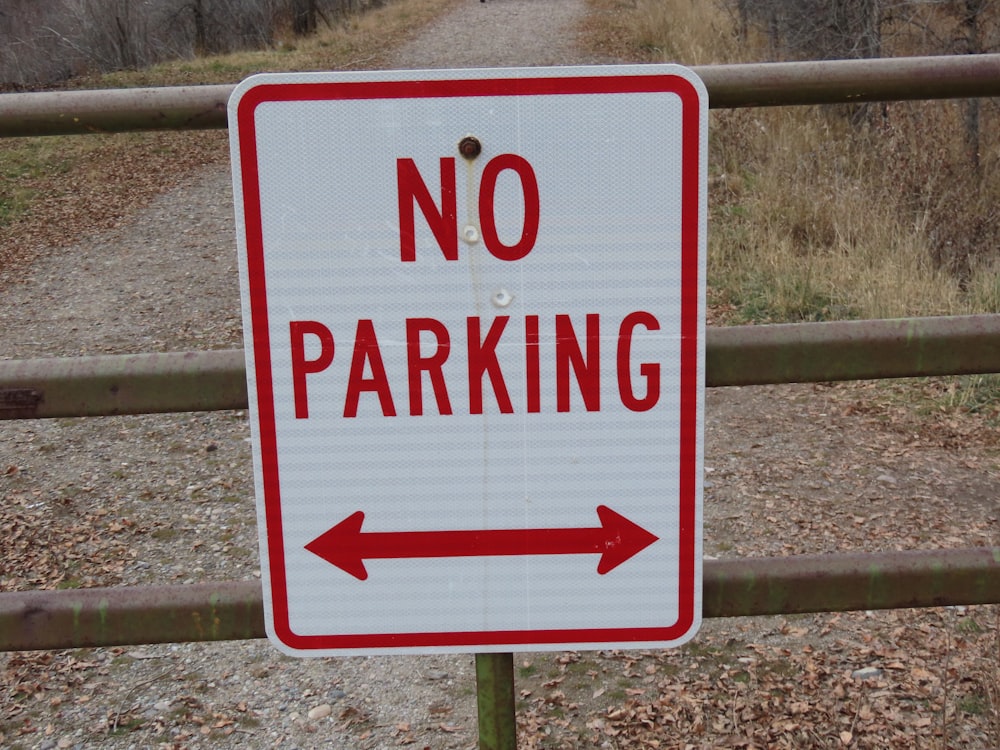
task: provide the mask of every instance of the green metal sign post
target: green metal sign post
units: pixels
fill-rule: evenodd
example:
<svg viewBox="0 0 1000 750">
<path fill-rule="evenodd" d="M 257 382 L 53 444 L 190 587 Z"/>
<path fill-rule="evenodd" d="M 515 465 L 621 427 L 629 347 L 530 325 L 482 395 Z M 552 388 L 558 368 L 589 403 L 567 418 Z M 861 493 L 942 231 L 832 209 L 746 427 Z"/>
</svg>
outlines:
<svg viewBox="0 0 1000 750">
<path fill-rule="evenodd" d="M 513 653 L 476 653 L 477 694 L 479 735 L 479 750 L 516 750 L 517 742 L 517 734 L 515 710 L 513 659 Z"/>
</svg>

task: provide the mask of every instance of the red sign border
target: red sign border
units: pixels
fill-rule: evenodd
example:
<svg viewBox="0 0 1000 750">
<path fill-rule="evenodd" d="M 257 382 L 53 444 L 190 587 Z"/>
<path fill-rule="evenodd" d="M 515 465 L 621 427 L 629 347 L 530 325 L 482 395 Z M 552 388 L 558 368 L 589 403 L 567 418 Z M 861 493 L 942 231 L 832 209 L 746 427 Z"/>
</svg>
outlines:
<svg viewBox="0 0 1000 750">
<path fill-rule="evenodd" d="M 702 380 L 699 366 L 700 290 L 699 228 L 703 186 L 701 182 L 701 101 L 695 84 L 680 75 L 666 74 L 466 79 L 259 83 L 243 92 L 236 109 L 247 255 L 249 295 L 257 393 L 257 406 L 274 637 L 289 648 L 298 651 L 558 645 L 659 642 L 675 641 L 688 634 L 695 622 L 697 531 L 696 515 L 698 406 Z M 680 412 L 679 600 L 677 622 L 663 627 L 469 631 L 445 632 L 305 635 L 294 632 L 290 624 L 277 457 L 274 395 L 271 368 L 255 116 L 256 108 L 263 103 L 286 102 L 506 96 L 541 96 L 628 93 L 673 93 L 682 103 L 681 313 Z"/>
</svg>

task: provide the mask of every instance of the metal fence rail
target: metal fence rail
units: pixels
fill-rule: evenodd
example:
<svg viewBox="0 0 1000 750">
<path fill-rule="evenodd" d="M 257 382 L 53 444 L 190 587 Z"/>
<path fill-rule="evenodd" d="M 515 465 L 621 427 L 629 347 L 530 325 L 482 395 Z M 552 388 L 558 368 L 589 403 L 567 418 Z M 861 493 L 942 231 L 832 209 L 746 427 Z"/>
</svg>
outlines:
<svg viewBox="0 0 1000 750">
<path fill-rule="evenodd" d="M 707 331 L 706 379 L 711 386 L 842 380 L 1000 371 L 1000 314 L 952 317 L 712 328 Z M 988 603 L 1000 602 L 1000 547 L 964 550 L 713 560 L 704 563 L 704 616 L 708 617 Z M 0 651 L 142 643 L 243 639 L 264 636 L 260 584 L 231 582 L 182 586 L 0 593 Z M 243 350 L 213 351 L 0 361 L 0 419 L 137 414 L 247 408 L 247 396 Z"/>
<path fill-rule="evenodd" d="M 973 549 L 706 560 L 703 573 L 703 616 L 708 617 L 753 616 L 839 611 L 982 604 L 1000 602 L 1000 547 Z M 0 594 L 0 651 L 173 642 L 233 640 L 265 637 L 261 583 L 253 581 L 167 586 L 103 588 L 56 591 L 31 591 Z"/>
<path fill-rule="evenodd" d="M 1000 96 L 1000 54 L 969 55 L 736 65 L 698 66 L 691 68 L 705 81 L 711 108 L 731 108 L 815 104 L 856 103 L 874 101 L 942 99 Z M 0 137 L 122 132 L 140 130 L 227 128 L 227 101 L 234 87 L 230 85 L 198 86 L 2 94 L 0 113 Z"/>
<path fill-rule="evenodd" d="M 966 316 L 709 328 L 706 334 L 706 381 L 709 386 L 750 385 L 1000 372 L 1000 315 Z M 0 419 L 115 415 L 233 409 L 248 407 L 243 350 L 216 351 L 121 355 L 0 361 Z"/>
</svg>

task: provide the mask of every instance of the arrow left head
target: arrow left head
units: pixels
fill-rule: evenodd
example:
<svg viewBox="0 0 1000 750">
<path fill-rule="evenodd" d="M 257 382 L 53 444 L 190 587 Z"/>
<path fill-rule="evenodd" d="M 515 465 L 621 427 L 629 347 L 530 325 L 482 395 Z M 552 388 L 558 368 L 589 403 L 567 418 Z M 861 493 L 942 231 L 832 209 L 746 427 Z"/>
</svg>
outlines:
<svg viewBox="0 0 1000 750">
<path fill-rule="evenodd" d="M 597 572 L 602 575 L 610 571 L 658 540 L 658 537 L 612 510 L 606 506 L 600 505 L 597 509 L 602 528 L 602 555 L 598 563 Z"/>
<path fill-rule="evenodd" d="M 315 539 L 305 545 L 306 549 L 360 580 L 366 580 L 368 576 L 364 563 L 364 555 L 361 542 L 361 527 L 365 517 L 363 511 L 357 511 Z"/>
</svg>

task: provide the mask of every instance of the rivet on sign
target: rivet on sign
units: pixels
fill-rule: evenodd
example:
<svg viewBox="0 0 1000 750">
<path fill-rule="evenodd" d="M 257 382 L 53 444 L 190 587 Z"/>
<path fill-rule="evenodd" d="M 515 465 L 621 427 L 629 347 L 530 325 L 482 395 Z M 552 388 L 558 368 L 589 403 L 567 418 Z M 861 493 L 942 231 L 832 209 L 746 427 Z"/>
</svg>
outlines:
<svg viewBox="0 0 1000 750">
<path fill-rule="evenodd" d="M 505 308 L 509 306 L 513 300 L 513 295 L 504 288 L 502 288 L 494 293 L 492 299 L 494 306 L 501 308 Z"/>
<path fill-rule="evenodd" d="M 470 160 L 474 159 L 482 152 L 482 144 L 475 136 L 465 136 L 458 142 L 458 150 L 463 157 Z"/>
</svg>

